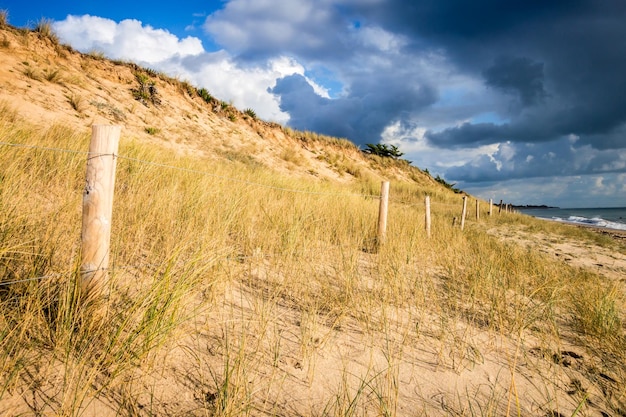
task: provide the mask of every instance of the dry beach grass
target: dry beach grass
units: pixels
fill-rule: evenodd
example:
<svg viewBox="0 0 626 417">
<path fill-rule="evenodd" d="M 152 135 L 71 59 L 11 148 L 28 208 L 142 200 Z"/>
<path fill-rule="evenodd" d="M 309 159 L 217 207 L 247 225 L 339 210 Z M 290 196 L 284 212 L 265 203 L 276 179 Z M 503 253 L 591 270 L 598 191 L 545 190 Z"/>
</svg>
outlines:
<svg viewBox="0 0 626 417">
<path fill-rule="evenodd" d="M 141 106 L 130 94 L 134 81 L 130 68 L 71 52 L 61 53 L 36 35 L 4 30 L 10 47 L 0 50 L 3 58 L 0 70 L 0 141 L 31 147 L 0 146 L 0 283 L 17 282 L 0 286 L 0 412 L 4 415 L 123 415 L 440 416 L 626 416 L 626 369 L 624 241 L 511 213 L 467 221 L 465 232 L 453 227 L 451 219 L 460 213 L 460 197 L 405 164 L 366 158 L 347 144 L 246 119 L 211 113 L 171 83 L 161 83 L 161 108 Z M 118 165 L 113 226 L 111 290 L 107 320 L 94 322 L 89 309 L 77 303 L 75 281 L 79 261 L 80 201 L 90 123 L 121 117 L 93 104 L 79 110 L 68 102 L 66 88 L 89 103 L 94 95 L 126 115 Z M 393 180 L 387 242 L 376 251 L 370 250 L 378 211 L 375 196 L 381 179 Z M 63 85 L 15 71 L 34 59 L 33 49 L 53 68 L 62 68 L 62 79 L 82 79 Z M 433 198 L 433 236 L 428 240 L 423 229 L 423 195 Z M 89 66 L 88 78 L 71 66 Z M 148 134 L 145 126 L 157 127 L 160 133 Z"/>
</svg>

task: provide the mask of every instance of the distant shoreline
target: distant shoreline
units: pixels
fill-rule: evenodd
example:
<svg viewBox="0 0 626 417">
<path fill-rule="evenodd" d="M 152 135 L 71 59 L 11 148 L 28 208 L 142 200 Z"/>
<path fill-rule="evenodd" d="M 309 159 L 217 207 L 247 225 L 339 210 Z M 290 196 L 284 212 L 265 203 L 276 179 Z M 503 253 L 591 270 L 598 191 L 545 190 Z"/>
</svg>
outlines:
<svg viewBox="0 0 626 417">
<path fill-rule="evenodd" d="M 530 216 L 536 219 L 562 224 L 568 226 L 581 228 L 590 230 L 596 233 L 603 234 L 610 236 L 610 237 L 619 241 L 626 240 L 626 230 L 609 228 L 607 227 L 602 227 L 591 225 L 576 223 L 561 221 L 553 219 L 547 218 Z"/>
<path fill-rule="evenodd" d="M 511 207 L 515 209 L 560 209 L 560 207 L 543 205 L 512 205 Z"/>
<path fill-rule="evenodd" d="M 614 239 L 621 241 L 626 239 L 626 230 L 615 229 L 611 228 L 594 226 L 593 225 L 577 224 L 563 222 L 559 222 L 559 223 L 573 226 L 582 228 L 589 229 L 597 233 L 608 235 Z"/>
</svg>

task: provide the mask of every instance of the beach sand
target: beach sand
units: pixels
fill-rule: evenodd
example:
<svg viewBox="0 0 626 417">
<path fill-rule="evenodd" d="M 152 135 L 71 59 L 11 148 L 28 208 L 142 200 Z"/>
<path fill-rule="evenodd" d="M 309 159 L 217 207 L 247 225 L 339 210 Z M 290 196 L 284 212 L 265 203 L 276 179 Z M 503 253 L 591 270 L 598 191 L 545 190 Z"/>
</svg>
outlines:
<svg viewBox="0 0 626 417">
<path fill-rule="evenodd" d="M 608 278 L 617 280 L 621 282 L 626 282 L 626 231 L 588 226 L 563 224 L 568 227 L 581 228 L 612 238 L 615 244 L 610 247 L 592 242 L 553 234 L 533 231 L 527 231 L 522 228 L 515 227 L 500 227 L 489 230 L 490 234 L 498 236 L 502 240 L 534 249 L 553 257 L 560 259 L 571 266 L 584 268 Z"/>
<path fill-rule="evenodd" d="M 597 233 L 609 236 L 614 239 L 618 241 L 625 242 L 626 244 L 626 230 L 611 229 L 591 226 L 579 225 L 575 226 L 591 230 L 596 233 Z"/>
</svg>

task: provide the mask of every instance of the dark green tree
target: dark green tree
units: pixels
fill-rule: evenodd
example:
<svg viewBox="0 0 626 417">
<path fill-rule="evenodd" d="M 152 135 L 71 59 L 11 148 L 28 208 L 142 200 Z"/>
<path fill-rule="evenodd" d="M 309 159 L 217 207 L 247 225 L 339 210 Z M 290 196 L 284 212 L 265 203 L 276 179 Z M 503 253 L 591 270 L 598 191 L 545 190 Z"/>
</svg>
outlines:
<svg viewBox="0 0 626 417">
<path fill-rule="evenodd" d="M 383 157 L 389 157 L 395 159 L 400 158 L 405 153 L 400 152 L 397 146 L 393 145 L 383 144 L 366 144 L 366 149 L 363 150 L 364 153 L 376 155 Z"/>
</svg>

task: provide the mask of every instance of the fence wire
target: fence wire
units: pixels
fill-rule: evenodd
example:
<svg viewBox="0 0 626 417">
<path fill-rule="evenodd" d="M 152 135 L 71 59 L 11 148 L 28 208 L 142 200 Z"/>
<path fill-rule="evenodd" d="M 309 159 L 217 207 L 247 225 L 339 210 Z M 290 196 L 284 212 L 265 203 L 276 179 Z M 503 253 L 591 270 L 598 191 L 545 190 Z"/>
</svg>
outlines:
<svg viewBox="0 0 626 417">
<path fill-rule="evenodd" d="M 109 268 L 102 268 L 84 271 L 80 271 L 80 274 L 87 274 L 99 271 L 107 271 L 113 273 L 120 271 L 151 269 L 155 271 L 167 264 L 167 262 L 162 264 L 152 263 L 144 263 L 136 265 L 126 265 L 116 266 Z M 261 253 L 250 255 L 237 254 L 229 253 L 218 257 L 214 260 L 224 260 L 234 262 L 240 262 L 257 259 L 267 259 L 278 258 L 285 255 L 280 253 Z M 9 286 L 15 284 L 34 281 L 42 281 L 48 279 L 65 276 L 73 273 L 68 272 L 64 273 L 53 273 L 43 276 L 20 279 L 2 282 L 0 282 L 0 287 Z M 361 245 L 356 245 L 357 250 L 362 250 L 357 247 L 370 244 L 376 241 L 376 237 L 362 240 Z M 296 255 L 303 256 L 308 254 L 312 251 L 295 250 L 288 253 L 290 255 Z M 355 245 L 337 245 L 337 247 L 344 250 L 350 248 L 355 250 Z"/>
<path fill-rule="evenodd" d="M 349 193 L 341 193 L 319 192 L 282 187 L 273 186 L 242 179 L 223 176 L 196 169 L 184 168 L 152 161 L 148 161 L 118 154 L 94 154 L 88 151 L 76 150 L 6 142 L 0 141 L 0 146 L 38 150 L 91 156 L 105 156 L 109 155 L 123 160 L 135 162 L 146 165 L 206 176 L 226 181 L 234 182 L 267 189 L 286 192 L 312 195 L 325 196 L 361 197 L 375 199 L 381 199 L 380 195 Z M 0 287 L 8 286 L 19 283 L 44 280 L 65 275 L 61 273 L 55 273 L 42 276 L 22 279 L 4 282 L 0 282 Z M 146 264 L 142 265 L 129 265 L 83 272 L 86 273 L 95 272 L 99 270 L 105 270 L 113 272 L 117 270 L 138 269 L 149 267 L 157 268 L 159 265 L 155 264 Z M 389 199 L 390 202 L 411 207 L 420 207 L 424 203 L 418 203 L 414 201 L 408 201 L 397 199 Z M 459 208 L 460 204 L 453 204 L 436 202 L 431 200 L 431 205 L 451 207 Z M 253 258 L 256 256 L 228 256 L 224 259 L 231 260 L 239 260 Z M 275 254 L 264 254 L 263 257 L 273 257 L 278 256 Z"/>
<path fill-rule="evenodd" d="M 206 176 L 227 181 L 240 183 L 252 186 L 286 192 L 312 195 L 325 196 L 358 197 L 376 199 L 380 199 L 380 195 L 349 193 L 341 193 L 319 192 L 294 189 L 290 188 L 273 186 L 256 182 L 214 174 L 204 171 L 187 168 L 178 167 L 171 165 L 130 157 L 119 154 L 111 155 L 123 160 L 131 161 L 147 165 Z M 77 154 L 91 155 L 91 152 L 39 146 L 5 142 L 0 142 L 1 146 L 41 150 Z M 97 156 L 106 156 L 110 154 L 97 154 Z"/>
</svg>

